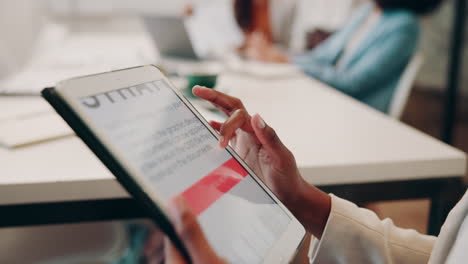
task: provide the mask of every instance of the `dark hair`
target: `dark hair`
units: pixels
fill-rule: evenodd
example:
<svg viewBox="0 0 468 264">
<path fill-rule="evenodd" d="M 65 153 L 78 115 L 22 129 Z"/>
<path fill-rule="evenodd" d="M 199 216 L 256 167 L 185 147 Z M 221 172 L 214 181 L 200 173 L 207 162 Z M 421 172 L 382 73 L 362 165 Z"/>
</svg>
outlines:
<svg viewBox="0 0 468 264">
<path fill-rule="evenodd" d="M 235 18 L 237 22 L 240 27 L 244 32 L 248 32 L 252 30 L 253 26 L 254 16 L 254 10 L 253 4 L 254 4 L 252 0 L 235 0 L 234 3 L 234 12 Z"/>
<path fill-rule="evenodd" d="M 374 0 L 377 4 L 377 5 L 383 9 L 406 9 L 411 11 L 418 15 L 425 15 L 430 13 L 436 9 L 440 5 L 443 0 Z"/>
</svg>

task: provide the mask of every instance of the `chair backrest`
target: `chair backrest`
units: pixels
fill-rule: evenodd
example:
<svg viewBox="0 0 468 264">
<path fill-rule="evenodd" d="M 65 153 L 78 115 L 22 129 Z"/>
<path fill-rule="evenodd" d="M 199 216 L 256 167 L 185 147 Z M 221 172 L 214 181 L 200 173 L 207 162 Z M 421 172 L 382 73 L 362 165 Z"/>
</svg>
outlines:
<svg viewBox="0 0 468 264">
<path fill-rule="evenodd" d="M 422 53 L 416 53 L 411 59 L 405 69 L 399 81 L 393 96 L 389 109 L 388 114 L 392 117 L 396 119 L 400 119 L 408 99 L 415 80 L 424 59 Z"/>
</svg>

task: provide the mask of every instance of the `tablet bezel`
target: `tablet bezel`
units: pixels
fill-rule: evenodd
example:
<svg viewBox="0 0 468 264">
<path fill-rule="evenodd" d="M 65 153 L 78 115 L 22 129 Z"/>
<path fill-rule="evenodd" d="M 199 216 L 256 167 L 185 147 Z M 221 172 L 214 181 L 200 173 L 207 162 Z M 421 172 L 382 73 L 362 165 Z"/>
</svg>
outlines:
<svg viewBox="0 0 468 264">
<path fill-rule="evenodd" d="M 170 80 L 165 77 L 156 66 L 150 65 L 138 67 L 68 79 L 59 83 L 56 87 L 59 95 L 69 104 L 72 109 L 90 128 L 97 137 L 128 173 L 128 174 L 139 187 L 141 192 L 147 195 L 157 206 L 166 210 L 159 194 L 155 190 L 148 187 L 151 183 L 143 177 L 138 176 L 137 171 L 133 170 L 127 163 L 125 159 L 116 149 L 101 130 L 94 125 L 94 121 L 82 114 L 76 98 L 80 98 L 118 89 L 130 87 L 140 84 L 159 80 L 163 79 L 179 98 L 215 137 L 219 139 L 219 134 L 214 130 L 204 118 L 182 94 L 178 89 L 174 88 Z M 229 145 L 227 150 L 242 166 L 262 188 L 283 210 L 291 219 L 290 223 L 281 236 L 269 251 L 264 259 L 263 263 L 285 263 L 292 259 L 303 239 L 305 234 L 304 228 L 292 214 L 258 177 Z"/>
</svg>

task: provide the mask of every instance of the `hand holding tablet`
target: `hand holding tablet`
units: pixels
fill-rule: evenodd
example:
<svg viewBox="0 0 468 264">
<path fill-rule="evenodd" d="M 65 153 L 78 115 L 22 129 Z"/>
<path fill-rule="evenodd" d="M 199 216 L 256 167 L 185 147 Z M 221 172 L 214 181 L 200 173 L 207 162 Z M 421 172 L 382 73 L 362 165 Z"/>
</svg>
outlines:
<svg viewBox="0 0 468 264">
<path fill-rule="evenodd" d="M 146 211 L 148 215 L 171 240 L 174 246 L 180 250 L 182 256 L 188 261 L 193 253 L 185 238 L 178 233 L 177 226 L 171 222 L 164 204 L 173 196 L 182 196 L 196 217 L 215 252 L 232 263 L 284 263 L 289 261 L 295 253 L 305 234 L 304 228 L 236 153 L 229 147 L 223 149 L 218 146 L 218 134 L 181 94 L 170 83 L 155 66 L 143 66 L 134 68 L 71 79 L 59 83 L 56 88 L 45 89 L 42 94 L 73 129 L 76 133 L 110 170 L 133 197 Z M 260 169 L 267 183 L 278 168 L 285 168 L 281 162 L 283 156 L 276 156 L 279 143 L 270 133 L 270 128 L 265 125 L 261 131 L 253 127 L 247 139 L 258 140 L 255 144 L 259 151 L 255 155 L 260 158 Z M 285 177 L 296 168 L 293 162 L 290 171 L 279 171 L 283 176 L 283 185 L 289 182 Z M 278 181 L 273 180 L 270 186 L 277 187 Z M 235 110 L 231 116 L 235 120 Z"/>
<path fill-rule="evenodd" d="M 281 141 L 274 130 L 266 124 L 264 120 L 257 114 L 252 117 L 244 106 L 241 100 L 218 91 L 198 86 L 194 86 L 193 91 L 194 95 L 211 103 L 226 114 L 229 118 L 223 123 L 211 121 L 210 123 L 220 134 L 220 146 L 225 147 L 230 143 L 236 152 L 286 206 L 308 231 L 312 233 L 315 237 L 320 238 L 327 222 L 331 206 L 330 196 L 304 181 L 300 174 L 293 154 Z"/>
<path fill-rule="evenodd" d="M 297 200 L 298 189 L 306 183 L 300 175 L 293 154 L 284 145 L 278 137 L 275 131 L 265 123 L 265 121 L 257 114 L 251 117 L 239 99 L 225 94 L 215 90 L 205 88 L 197 85 L 193 90 L 194 94 L 202 99 L 209 101 L 226 114 L 229 118 L 223 123 L 209 122 L 220 134 L 220 147 L 226 147 L 231 140 L 232 146 L 239 156 L 253 169 L 257 176 L 263 180 L 267 185 L 287 207 L 289 202 Z"/>
<path fill-rule="evenodd" d="M 315 236 L 320 238 L 326 223 L 330 209 L 330 201 L 329 196 L 304 182 L 300 175 L 293 155 L 282 143 L 272 128 L 267 125 L 259 115 L 250 116 L 240 100 L 217 91 L 199 86 L 194 86 L 193 91 L 194 95 L 209 101 L 229 117 L 224 123 L 211 121 L 210 124 L 221 134 L 219 143 L 221 147 L 226 147 L 230 141 L 236 153 L 243 159 L 277 196 L 293 213 Z M 195 263 L 225 263 L 223 259 L 217 256 L 206 242 L 204 235 L 190 210 L 184 206 L 184 201 L 179 200 L 170 204 L 171 217 L 181 219 L 174 221 L 180 224 L 178 230 L 180 236 L 185 238 L 184 245 L 191 244 L 194 253 L 190 252 Z M 166 249 L 164 254 L 168 263 L 185 263 L 173 252 L 174 248 L 166 241 L 165 245 Z M 192 234 L 188 236 L 181 234 L 187 230 L 195 230 Z M 152 252 L 154 257 L 160 257 L 160 254 Z M 306 203 L 312 199 L 313 203 Z M 297 202 L 303 205 L 298 207 Z"/>
</svg>

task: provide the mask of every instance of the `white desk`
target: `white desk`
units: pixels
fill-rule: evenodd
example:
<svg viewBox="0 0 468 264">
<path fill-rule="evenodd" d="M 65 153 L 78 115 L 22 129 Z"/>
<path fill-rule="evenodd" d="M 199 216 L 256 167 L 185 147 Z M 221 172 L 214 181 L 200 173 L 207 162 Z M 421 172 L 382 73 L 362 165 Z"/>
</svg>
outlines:
<svg viewBox="0 0 468 264">
<path fill-rule="evenodd" d="M 327 190 L 338 192 L 342 189 L 327 189 L 328 186 L 356 186 L 367 184 L 399 182 L 420 184 L 428 181 L 436 185 L 441 183 L 430 181 L 464 177 L 466 170 L 466 157 L 464 153 L 421 133 L 319 83 L 304 76 L 288 79 L 264 80 L 233 74 L 224 74 L 219 81 L 220 87 L 243 100 L 250 113 L 260 113 L 269 124 L 276 129 L 280 137 L 295 155 L 302 174 L 310 182 Z M 29 216 L 26 220 L 21 220 L 20 224 L 85 220 L 97 220 L 115 217 L 138 216 L 140 212 L 126 199 L 128 195 L 119 185 L 116 180 L 77 137 L 70 137 L 12 150 L 0 147 L 0 210 L 7 210 L 1 215 L 9 215 L 14 218 L 3 218 L 0 225 L 19 224 L 17 214 Z M 395 198 L 414 197 L 411 193 L 397 193 Z M 15 98 L 0 98 L 0 106 L 7 100 L 10 104 Z M 438 189 L 421 195 L 434 196 Z M 47 211 L 56 212 L 53 217 L 47 218 Z M 31 219 L 40 213 L 40 220 Z M 73 213 L 74 205 L 80 213 Z"/>
<path fill-rule="evenodd" d="M 317 185 L 350 184 L 400 180 L 410 180 L 458 176 L 463 176 L 466 172 L 466 157 L 464 153 L 364 105 L 349 97 L 319 82 L 304 76 L 296 78 L 279 80 L 260 80 L 232 75 L 221 79 L 221 86 L 226 87 L 230 94 L 242 99 L 250 113 L 260 113 L 264 118 L 277 132 L 279 136 L 295 155 L 299 167 L 304 177 L 311 183 Z"/>
</svg>

